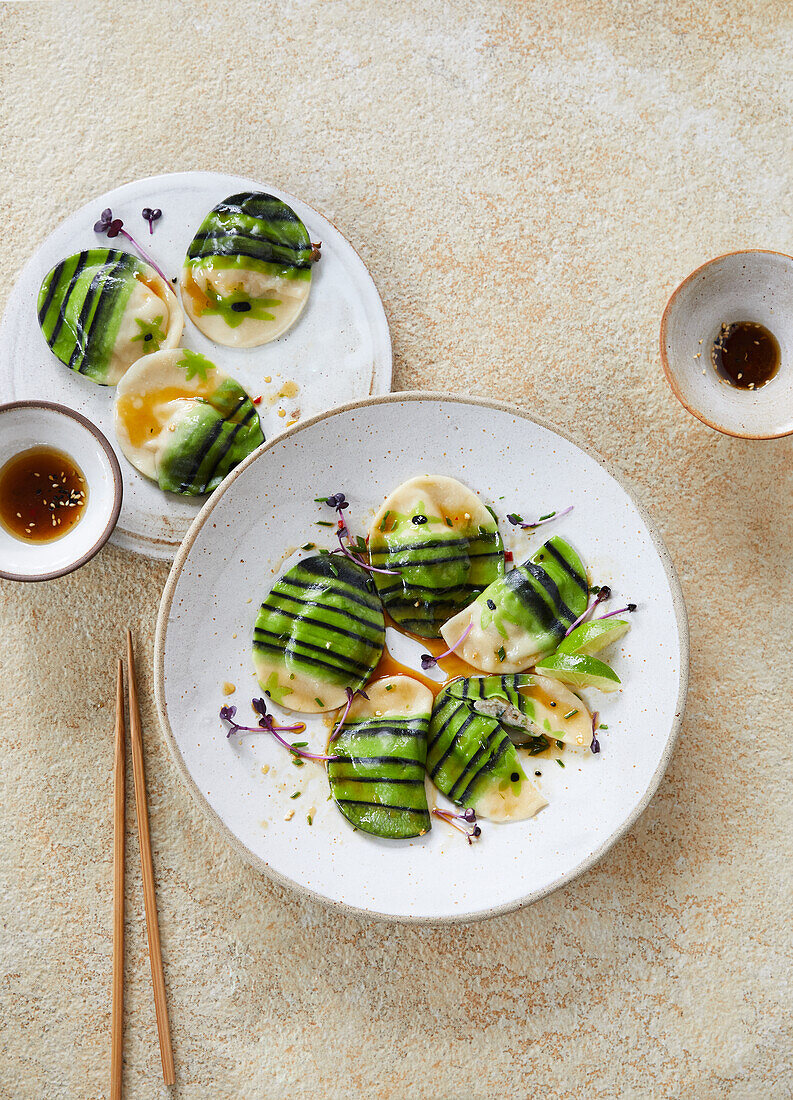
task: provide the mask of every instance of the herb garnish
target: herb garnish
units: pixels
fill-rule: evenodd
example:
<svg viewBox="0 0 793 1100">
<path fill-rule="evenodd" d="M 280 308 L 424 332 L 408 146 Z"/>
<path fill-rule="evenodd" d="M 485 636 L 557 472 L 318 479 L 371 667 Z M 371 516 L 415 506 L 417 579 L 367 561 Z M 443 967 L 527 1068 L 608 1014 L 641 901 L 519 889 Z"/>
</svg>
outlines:
<svg viewBox="0 0 793 1100">
<path fill-rule="evenodd" d="M 574 708 L 569 711 L 563 716 L 565 720 L 567 720 L 573 717 L 579 713 L 578 708 Z"/>
<path fill-rule="evenodd" d="M 144 220 L 148 222 L 149 226 L 150 235 L 153 234 L 153 226 L 155 221 L 160 219 L 162 215 L 162 210 L 158 208 L 151 208 L 145 207 L 142 211 L 142 216 Z"/>
<path fill-rule="evenodd" d="M 362 689 L 354 690 L 349 687 L 346 688 L 347 702 L 345 708 L 340 720 L 330 737 L 328 743 L 331 744 L 340 735 L 353 701 L 356 695 L 368 700 L 369 696 Z"/>
<path fill-rule="evenodd" d="M 478 838 L 481 834 L 481 828 L 476 822 L 476 816 L 475 811 L 471 808 L 466 808 L 460 813 L 455 813 L 452 811 L 440 809 L 436 807 L 431 812 L 440 819 L 444 821 L 465 835 L 469 844 L 473 844 L 473 839 Z M 470 830 L 455 823 L 459 820 L 473 827 Z"/>
<path fill-rule="evenodd" d="M 599 712 L 595 711 L 592 716 L 592 739 L 590 747 L 593 754 L 597 754 L 600 753 L 600 745 L 597 736 L 597 730 L 608 728 L 605 726 L 599 726 Z"/>
<path fill-rule="evenodd" d="M 566 638 L 577 627 L 591 616 L 593 612 L 600 603 L 610 598 L 611 594 L 611 589 L 607 586 L 602 586 L 599 589 L 594 601 L 586 607 L 584 611 L 570 626 L 567 630 L 565 636 Z"/>
<path fill-rule="evenodd" d="M 498 648 L 497 654 L 499 661 L 502 662 L 506 659 L 506 651 L 503 645 Z"/>
<path fill-rule="evenodd" d="M 356 544 L 358 553 L 353 553 L 345 543 L 345 539 L 353 542 L 343 514 L 345 509 L 349 508 L 349 504 L 344 493 L 340 492 L 324 498 L 314 498 L 316 503 L 324 503 L 328 506 L 334 508 L 338 514 L 337 529 L 336 533 L 339 543 L 340 552 L 361 568 L 368 572 L 390 575 L 398 575 L 398 570 L 377 568 L 365 561 L 361 555 L 366 554 L 365 541 L 360 539 Z M 317 521 L 324 526 L 331 526 L 321 521 Z M 364 549 L 361 549 L 361 540 L 363 543 Z"/>
<path fill-rule="evenodd" d="M 127 239 L 137 250 L 144 260 L 154 268 L 165 282 L 169 281 L 167 277 L 156 263 L 131 235 L 123 227 L 123 221 L 119 219 L 114 219 L 110 208 L 106 208 L 101 214 L 99 219 L 94 225 L 94 231 L 99 234 L 104 233 L 111 239 L 121 235 Z"/>
<path fill-rule="evenodd" d="M 286 748 L 296 756 L 317 761 L 329 761 L 337 758 L 324 754 L 314 754 L 289 743 L 281 734 L 285 732 L 292 733 L 303 733 L 306 728 L 305 723 L 301 722 L 294 725 L 276 725 L 272 716 L 268 713 L 264 698 L 253 698 L 252 703 L 253 709 L 259 716 L 259 722 L 257 727 L 246 727 L 236 723 L 235 718 L 237 711 L 236 706 L 225 706 L 220 709 L 220 719 L 229 724 L 227 737 L 240 733 L 256 733 L 267 732 L 271 734 Z"/>
<path fill-rule="evenodd" d="M 554 519 L 559 518 L 569 513 L 573 509 L 573 505 L 571 505 L 560 511 L 554 511 L 539 517 L 536 521 L 528 522 L 524 522 L 521 516 L 515 513 L 507 514 L 506 518 L 513 526 L 517 526 L 524 530 L 533 530 L 538 527 L 547 523 Z"/>
<path fill-rule="evenodd" d="M 428 653 L 421 654 L 421 667 L 425 671 L 435 666 L 439 661 L 455 652 L 467 637 L 473 628 L 472 622 L 463 633 L 455 644 L 445 651 L 436 657 Z"/>
</svg>

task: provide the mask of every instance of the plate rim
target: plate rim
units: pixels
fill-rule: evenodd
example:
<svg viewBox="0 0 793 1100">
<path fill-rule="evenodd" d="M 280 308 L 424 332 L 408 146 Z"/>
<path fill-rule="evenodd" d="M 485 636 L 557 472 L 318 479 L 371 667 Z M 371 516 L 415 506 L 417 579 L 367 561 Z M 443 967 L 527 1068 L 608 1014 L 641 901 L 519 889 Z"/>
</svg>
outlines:
<svg viewBox="0 0 793 1100">
<path fill-rule="evenodd" d="M 690 651 L 688 618 L 681 585 L 669 552 L 648 513 L 623 474 L 615 470 L 610 461 L 577 441 L 570 433 L 553 425 L 544 418 L 493 399 L 437 391 L 409 390 L 365 398 L 324 411 L 265 442 L 236 467 L 208 499 L 196 516 L 177 551 L 161 596 L 156 623 L 153 655 L 155 699 L 162 733 L 183 781 L 203 812 L 242 858 L 279 885 L 316 900 L 337 911 L 373 920 L 410 925 L 439 926 L 483 921 L 519 910 L 547 896 L 576 879 L 597 864 L 614 844 L 624 836 L 646 809 L 655 795 L 671 759 L 685 712 L 688 688 Z M 300 884 L 277 871 L 243 844 L 206 799 L 189 770 L 171 729 L 165 695 L 165 648 L 168 622 L 176 587 L 188 555 L 214 508 L 238 476 L 274 445 L 335 415 L 378 405 L 401 403 L 406 401 L 439 401 L 491 409 L 534 423 L 571 443 L 598 463 L 621 487 L 641 516 L 663 566 L 670 588 L 680 644 L 680 680 L 673 721 L 661 758 L 639 803 L 622 823 L 590 855 L 548 885 L 509 902 L 479 910 L 436 917 L 396 915 L 347 903 Z"/>
<path fill-rule="evenodd" d="M 163 180 L 172 180 L 178 177 L 201 177 L 215 180 L 242 181 L 261 190 L 271 190 L 290 204 L 296 203 L 305 207 L 334 230 L 354 254 L 379 303 L 385 328 L 385 345 L 386 357 L 379 371 L 373 361 L 367 397 L 358 399 L 363 400 L 380 395 L 375 388 L 381 385 L 387 388 L 382 393 L 388 393 L 393 382 L 394 354 L 390 319 L 380 290 L 369 267 L 354 244 L 333 220 L 311 203 L 274 182 L 262 182 L 249 175 L 211 169 L 187 169 L 153 174 L 127 180 L 98 193 L 72 209 L 52 228 L 27 257 L 16 273 L 12 287 L 0 317 L 0 347 L 6 332 L 11 327 L 12 299 L 18 286 L 32 268 L 39 253 L 63 226 L 110 196 L 118 196 L 118 201 L 127 201 L 128 196 L 120 193 L 130 191 L 142 185 L 154 185 Z M 117 523 L 111 531 L 109 542 L 126 552 L 134 553 L 149 560 L 174 562 L 182 541 L 137 533 Z M 12 400 L 45 400 L 46 398 L 13 398 Z M 124 247 L 133 255 L 137 255 L 130 244 Z M 71 405 L 64 405 L 68 410 L 78 413 Z M 271 438 L 281 438 L 286 432 L 281 432 Z M 101 247 L 103 238 L 99 238 L 96 247 Z M 181 306 L 181 292 L 177 296 Z M 333 410 L 343 406 L 330 406 Z"/>
</svg>

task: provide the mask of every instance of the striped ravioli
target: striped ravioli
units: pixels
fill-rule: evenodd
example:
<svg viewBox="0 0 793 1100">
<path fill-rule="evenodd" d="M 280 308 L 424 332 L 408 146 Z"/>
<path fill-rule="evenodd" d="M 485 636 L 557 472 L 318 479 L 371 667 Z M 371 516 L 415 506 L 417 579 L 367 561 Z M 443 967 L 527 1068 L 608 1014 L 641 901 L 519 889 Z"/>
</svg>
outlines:
<svg viewBox="0 0 793 1100">
<path fill-rule="evenodd" d="M 470 700 L 477 712 L 499 720 L 513 743 L 534 753 L 544 750 L 554 741 L 561 741 L 581 747 L 589 747 L 592 740 L 592 716 L 582 700 L 561 684 L 546 677 L 535 674 L 520 674 L 495 675 L 456 680 L 448 686 L 451 697 Z"/>
<path fill-rule="evenodd" d="M 375 517 L 369 532 L 369 549 L 373 566 L 397 571 L 397 575 L 375 574 L 375 582 L 386 610 L 399 626 L 422 637 L 439 637 L 441 625 L 465 607 L 489 585 L 504 574 L 504 551 L 496 520 L 476 495 L 458 481 L 449 477 L 422 475 L 400 485 L 386 500 Z"/>
<path fill-rule="evenodd" d="M 178 345 L 183 329 L 183 313 L 173 290 L 150 265 L 123 251 L 107 248 L 96 248 L 73 255 L 57 264 L 43 280 L 38 297 L 38 320 L 47 343 L 58 359 L 71 369 L 103 385 L 115 385 L 132 363 L 151 353 Z"/>
<path fill-rule="evenodd" d="M 117 386 L 115 408 L 115 430 L 123 453 L 142 474 L 156 481 L 161 489 L 184 495 L 199 495 L 213 491 L 233 468 L 264 441 L 258 414 L 250 398 L 237 382 L 226 375 L 200 354 L 185 348 L 153 354 L 133 365 Z"/>
<path fill-rule="evenodd" d="M 532 816 L 547 803 L 524 773 L 513 744 L 498 718 L 478 712 L 479 698 L 469 697 L 467 681 L 454 681 L 440 692 L 436 699 L 430 724 L 426 766 L 428 774 L 440 791 L 457 804 L 474 809 L 477 815 L 495 821 L 521 820 Z M 505 691 L 516 690 L 508 686 Z"/>
<path fill-rule="evenodd" d="M 319 258 L 319 246 L 314 247 L 302 221 L 288 205 L 273 195 L 257 192 L 235 194 L 217 204 L 203 221 L 188 250 L 181 278 L 183 301 L 188 315 L 205 335 L 221 345 L 243 347 L 259 346 L 278 337 L 296 321 L 308 300 L 313 265 Z"/>
<path fill-rule="evenodd" d="M 561 538 L 554 536 L 530 559 L 490 585 L 472 604 L 444 624 L 440 632 L 448 645 L 455 645 L 470 626 L 471 630 L 457 651 L 464 660 L 484 672 L 513 673 L 527 669 L 542 657 L 554 652 L 571 624 L 586 608 L 588 600 L 588 582 L 585 568 L 576 552 Z"/>
<path fill-rule="evenodd" d="M 339 758 L 328 762 L 328 774 L 331 793 L 342 813 L 357 829 L 387 839 L 402 839 L 419 836 L 429 831 L 431 826 L 425 787 L 425 766 L 428 730 L 433 700 L 430 690 L 414 679 L 399 675 L 376 681 L 367 688 L 368 699 L 356 698 L 341 732 L 328 751 Z"/>
<path fill-rule="evenodd" d="M 292 710 L 313 713 L 335 709 L 346 703 L 346 688 L 359 689 L 369 680 L 382 655 L 385 635 L 384 614 L 369 574 L 345 557 L 325 554 L 304 558 L 286 572 L 274 585 L 259 610 L 254 630 L 253 657 L 257 676 L 262 689 L 275 701 Z"/>
</svg>

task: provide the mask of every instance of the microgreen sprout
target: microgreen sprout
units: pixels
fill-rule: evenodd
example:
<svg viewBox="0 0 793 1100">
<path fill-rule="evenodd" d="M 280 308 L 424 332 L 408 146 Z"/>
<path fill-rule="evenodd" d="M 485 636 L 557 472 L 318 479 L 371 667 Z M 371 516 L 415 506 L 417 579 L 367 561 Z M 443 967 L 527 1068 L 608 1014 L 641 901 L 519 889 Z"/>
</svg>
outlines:
<svg viewBox="0 0 793 1100">
<path fill-rule="evenodd" d="M 344 493 L 340 492 L 324 498 L 315 498 L 315 502 L 323 503 L 337 511 L 338 517 L 336 534 L 339 542 L 340 552 L 357 565 L 368 572 L 390 575 L 399 575 L 397 570 L 382 569 L 374 567 L 363 559 L 362 555 L 366 551 L 361 548 L 361 539 L 357 545 L 358 553 L 353 553 L 345 543 L 345 538 L 351 544 L 352 540 L 343 513 L 345 508 L 349 508 L 349 504 Z"/>
<path fill-rule="evenodd" d="M 599 712 L 595 711 L 592 716 L 592 739 L 590 748 L 593 754 L 597 754 L 601 751 L 599 742 L 597 738 L 597 732 L 599 728 Z"/>
<path fill-rule="evenodd" d="M 149 226 L 150 235 L 153 234 L 153 223 L 162 217 L 162 210 L 158 208 L 151 209 L 147 207 L 142 209 L 142 216 L 144 220 L 148 222 Z"/>
<path fill-rule="evenodd" d="M 509 514 L 505 517 L 514 526 L 520 527 L 523 530 L 533 530 L 540 526 L 559 518 L 569 513 L 573 509 L 573 505 L 571 505 L 560 511 L 554 511 L 540 517 L 536 521 L 528 522 L 524 522 L 521 516 L 514 513 Z"/>
<path fill-rule="evenodd" d="M 570 626 L 567 630 L 565 636 L 566 638 L 575 629 L 585 621 L 589 619 L 596 608 L 601 602 L 610 598 L 611 594 L 611 589 L 607 586 L 601 586 L 593 602 L 587 606 L 585 610 Z"/>
<path fill-rule="evenodd" d="M 597 616 L 594 621 L 600 621 L 606 619 L 625 613 L 634 613 L 637 609 L 637 605 L 634 603 L 628 603 L 625 607 L 612 611 L 600 616 Z"/>
<path fill-rule="evenodd" d="M 476 822 L 476 814 L 472 808 L 466 808 L 460 813 L 442 809 L 436 807 L 430 812 L 465 835 L 469 845 L 481 835 L 481 828 Z M 464 825 L 458 825 L 456 821 L 462 821 Z M 465 827 L 467 825 L 472 827 L 470 829 Z"/>
<path fill-rule="evenodd" d="M 101 214 L 99 219 L 94 225 L 94 231 L 99 234 L 105 233 L 111 239 L 121 235 L 127 239 L 137 250 L 146 262 L 154 268 L 165 282 L 168 282 L 168 278 L 156 263 L 123 226 L 123 221 L 119 219 L 114 219 L 110 208 L 106 208 Z"/>
<path fill-rule="evenodd" d="M 266 704 L 264 698 L 252 699 L 253 710 L 259 715 L 259 722 L 257 727 L 246 727 L 236 723 L 235 718 L 237 710 L 236 706 L 225 706 L 220 709 L 220 718 L 225 722 L 229 723 L 227 737 L 241 733 L 256 733 L 267 732 L 271 734 L 286 748 L 293 754 L 300 757 L 317 761 L 326 761 L 336 759 L 336 757 L 323 754 L 315 754 L 289 743 L 281 734 L 286 733 L 303 733 L 306 728 L 305 723 L 299 722 L 293 725 L 276 725 L 273 718 L 267 711 Z"/>
<path fill-rule="evenodd" d="M 336 740 L 341 732 L 350 710 L 353 701 L 356 695 L 368 700 L 369 696 L 361 689 L 354 691 L 349 687 L 346 688 L 347 701 L 344 711 L 337 725 L 329 739 L 329 744 Z"/>
<path fill-rule="evenodd" d="M 445 651 L 436 657 L 427 653 L 421 654 L 421 666 L 424 671 L 428 670 L 436 665 L 439 661 L 455 652 L 467 637 L 473 628 L 472 622 L 463 633 L 455 644 Z"/>
</svg>

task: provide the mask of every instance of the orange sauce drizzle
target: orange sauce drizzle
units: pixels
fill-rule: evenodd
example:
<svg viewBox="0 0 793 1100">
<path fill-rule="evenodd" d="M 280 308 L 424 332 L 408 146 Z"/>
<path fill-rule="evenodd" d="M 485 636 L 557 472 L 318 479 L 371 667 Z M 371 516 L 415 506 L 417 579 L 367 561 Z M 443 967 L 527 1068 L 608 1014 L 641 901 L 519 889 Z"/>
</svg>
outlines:
<svg viewBox="0 0 793 1100">
<path fill-rule="evenodd" d="M 206 395 L 209 391 L 203 385 L 193 389 L 172 386 L 142 394 L 128 394 L 119 398 L 117 407 L 119 417 L 125 426 L 132 446 L 139 446 L 158 433 L 165 419 L 160 408 L 168 402 L 175 400 L 194 400 Z"/>
<path fill-rule="evenodd" d="M 396 660 L 385 645 L 381 658 L 372 675 L 370 682 L 390 676 L 401 675 L 412 677 L 426 686 L 435 697 L 453 680 L 463 676 L 469 677 L 483 674 L 454 653 L 442 658 L 437 666 L 445 676 L 443 683 L 427 677 L 421 670 L 404 664 Z M 403 630 L 386 614 L 386 625 L 395 629 L 404 637 L 408 637 L 420 643 L 425 651 L 436 657 L 449 648 L 443 639 L 429 639 Z"/>
</svg>

